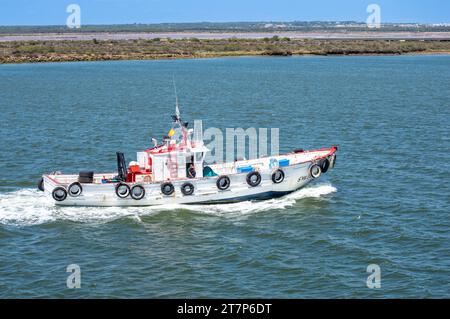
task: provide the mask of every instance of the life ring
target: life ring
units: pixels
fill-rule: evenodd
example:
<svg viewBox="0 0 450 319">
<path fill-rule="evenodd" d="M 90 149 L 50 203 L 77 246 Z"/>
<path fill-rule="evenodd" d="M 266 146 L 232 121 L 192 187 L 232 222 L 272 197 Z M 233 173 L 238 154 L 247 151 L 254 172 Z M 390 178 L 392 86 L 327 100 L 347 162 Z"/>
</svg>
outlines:
<svg viewBox="0 0 450 319">
<path fill-rule="evenodd" d="M 44 192 L 44 182 L 43 178 L 41 178 L 38 183 L 38 189 L 43 192 Z"/>
<path fill-rule="evenodd" d="M 330 160 L 329 162 L 328 158 L 326 158 L 322 161 L 321 165 L 321 169 L 322 173 L 326 173 L 330 166 Z"/>
<path fill-rule="evenodd" d="M 255 171 L 254 171 L 247 174 L 246 180 L 249 186 L 254 187 L 258 186 L 261 182 L 261 176 L 259 172 Z"/>
<path fill-rule="evenodd" d="M 310 168 L 310 176 L 315 179 L 319 177 L 320 177 L 322 171 L 320 166 L 316 164 L 312 164 Z"/>
<path fill-rule="evenodd" d="M 216 182 L 216 185 L 219 190 L 225 190 L 229 188 L 231 183 L 230 180 L 231 179 L 227 176 L 223 175 L 219 177 Z"/>
<path fill-rule="evenodd" d="M 52 196 L 54 200 L 59 202 L 64 201 L 67 197 L 67 192 L 65 188 L 61 187 L 56 187 L 52 192 Z"/>
<path fill-rule="evenodd" d="M 169 182 L 166 182 L 161 184 L 161 192 L 165 195 L 169 196 L 169 195 L 173 194 L 174 190 L 175 190 L 173 184 Z"/>
<path fill-rule="evenodd" d="M 81 194 L 83 190 L 81 184 L 79 182 L 75 182 L 71 184 L 70 185 L 68 188 L 68 194 L 72 197 L 77 197 Z"/>
<path fill-rule="evenodd" d="M 284 181 L 285 175 L 285 173 L 280 169 L 278 169 L 274 171 L 271 177 L 273 183 L 278 184 Z"/>
<path fill-rule="evenodd" d="M 115 188 L 116 195 L 120 198 L 125 198 L 129 196 L 130 194 L 130 189 L 129 185 L 126 184 L 122 182 L 121 182 L 117 184 Z"/>
<path fill-rule="evenodd" d="M 183 195 L 188 196 L 193 194 L 194 192 L 194 185 L 188 181 L 181 186 L 181 191 Z"/>
<path fill-rule="evenodd" d="M 140 200 L 145 197 L 145 190 L 143 186 L 141 185 L 135 185 L 131 188 L 130 193 L 131 197 L 136 200 Z"/>
</svg>

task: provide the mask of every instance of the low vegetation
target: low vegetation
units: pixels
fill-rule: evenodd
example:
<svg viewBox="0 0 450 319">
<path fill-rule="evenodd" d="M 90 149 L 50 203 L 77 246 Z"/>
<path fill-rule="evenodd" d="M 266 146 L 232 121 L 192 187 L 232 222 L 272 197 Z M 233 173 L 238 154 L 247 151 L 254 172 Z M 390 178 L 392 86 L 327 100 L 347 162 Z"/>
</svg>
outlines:
<svg viewBox="0 0 450 319">
<path fill-rule="evenodd" d="M 99 40 L 95 39 L 88 41 L 10 41 L 0 42 L 0 63 L 14 63 L 72 61 L 165 59 L 253 55 L 256 56 L 327 55 L 399 54 L 430 53 L 450 53 L 450 41 L 438 40 L 343 40 L 321 39 L 293 39 L 277 37 L 259 39 L 240 39 L 236 38 L 224 39 L 200 39 L 194 38 L 180 39 L 160 38 L 148 40 Z"/>
<path fill-rule="evenodd" d="M 0 26 L 0 34 L 25 34 L 48 33 L 90 33 L 95 32 L 99 33 L 154 32 L 259 32 L 288 31 L 311 32 L 370 32 L 374 33 L 395 32 L 450 32 L 450 25 L 446 24 L 437 25 L 410 23 L 390 23 L 382 24 L 382 27 L 378 29 L 368 29 L 366 23 L 354 21 L 313 21 L 309 22 L 303 21 L 297 21 L 285 22 L 281 21 L 275 22 L 259 21 L 261 22 L 230 22 L 218 23 L 213 22 L 179 23 L 141 24 L 97 25 L 84 25 L 78 29 L 69 29 L 65 25 L 33 26 Z"/>
</svg>

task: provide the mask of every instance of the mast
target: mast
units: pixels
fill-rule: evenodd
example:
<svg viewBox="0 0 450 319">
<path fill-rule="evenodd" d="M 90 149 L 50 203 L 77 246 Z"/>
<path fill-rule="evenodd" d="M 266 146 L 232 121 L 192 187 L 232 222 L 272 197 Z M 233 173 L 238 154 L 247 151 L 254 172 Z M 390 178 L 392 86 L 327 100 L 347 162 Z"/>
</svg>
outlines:
<svg viewBox="0 0 450 319">
<path fill-rule="evenodd" d="M 173 78 L 173 82 L 175 97 L 175 115 L 172 115 L 172 120 L 173 118 L 174 124 L 171 130 L 174 130 L 176 125 L 180 128 L 182 135 L 182 143 L 186 146 L 188 143 L 188 132 L 187 127 L 188 123 L 182 121 L 179 107 L 179 103 L 177 91 L 176 84 L 174 77 Z"/>
<path fill-rule="evenodd" d="M 181 126 L 181 119 L 179 107 L 178 97 L 177 92 L 176 85 L 174 77 L 173 78 L 173 82 L 175 97 L 175 116 L 173 116 L 174 122 L 178 122 Z"/>
</svg>

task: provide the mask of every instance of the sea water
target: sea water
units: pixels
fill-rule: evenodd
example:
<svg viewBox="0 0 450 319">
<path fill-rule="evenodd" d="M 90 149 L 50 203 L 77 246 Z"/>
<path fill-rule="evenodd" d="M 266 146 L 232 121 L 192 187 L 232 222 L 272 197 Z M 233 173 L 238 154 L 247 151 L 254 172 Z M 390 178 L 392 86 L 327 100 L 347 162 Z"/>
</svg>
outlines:
<svg viewBox="0 0 450 319">
<path fill-rule="evenodd" d="M 0 297 L 149 297 L 231 297 L 323 298 L 450 297 L 449 219 L 450 139 L 448 120 L 450 116 L 450 56 L 365 56 L 353 57 L 226 58 L 193 60 L 23 64 L 0 65 Z M 124 151 L 128 162 L 133 160 L 136 152 L 151 145 L 151 137 L 161 138 L 169 129 L 174 106 L 173 77 L 176 81 L 182 115 L 186 120 L 203 119 L 203 128 L 280 128 L 280 151 L 339 146 L 336 167 L 305 188 L 282 198 L 253 203 L 128 208 L 56 207 L 35 188 L 42 172 L 93 170 L 100 172 L 115 170 L 115 151 Z M 67 265 L 77 264 L 81 270 L 81 289 L 68 289 L 67 284 Z M 381 287 L 370 289 L 367 284 L 367 267 L 372 264 L 379 265 Z"/>
</svg>

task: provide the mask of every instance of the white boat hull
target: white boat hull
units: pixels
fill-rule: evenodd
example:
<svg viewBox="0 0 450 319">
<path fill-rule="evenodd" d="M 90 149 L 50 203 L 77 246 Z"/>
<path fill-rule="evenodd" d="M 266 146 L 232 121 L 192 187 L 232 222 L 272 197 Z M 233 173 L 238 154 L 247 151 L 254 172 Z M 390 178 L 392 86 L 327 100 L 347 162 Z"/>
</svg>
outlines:
<svg viewBox="0 0 450 319">
<path fill-rule="evenodd" d="M 215 170 L 219 170 L 219 176 L 171 180 L 155 182 L 139 183 L 126 183 L 131 187 L 138 184 L 145 189 L 145 196 L 141 199 L 133 199 L 130 195 L 125 198 L 119 197 L 116 191 L 116 183 L 101 183 L 102 178 L 106 175 L 110 178 L 115 174 L 96 174 L 93 183 L 81 183 L 82 190 L 79 196 L 71 196 L 68 190 L 70 184 L 77 181 L 78 175 L 43 175 L 44 191 L 46 196 L 53 201 L 56 205 L 67 206 L 147 206 L 171 204 L 198 204 L 221 203 L 268 199 L 279 197 L 300 189 L 314 179 L 311 172 L 312 165 L 319 164 L 321 160 L 329 160 L 329 169 L 334 168 L 336 148 L 315 151 L 307 152 L 300 154 L 291 153 L 280 157 L 289 159 L 293 164 L 283 167 L 275 167 L 269 168 L 268 164 L 270 159 L 259 159 L 266 167 L 258 171 L 261 176 L 261 182 L 256 186 L 250 186 L 247 180 L 248 173 L 232 173 L 235 169 L 226 165 L 211 165 Z M 230 186 L 225 190 L 220 190 L 216 183 L 221 175 L 226 175 L 230 180 Z M 174 192 L 170 195 L 163 195 L 160 185 L 165 182 L 170 182 L 174 187 Z M 284 172 L 284 179 L 279 183 L 275 183 L 272 179 L 272 173 L 279 168 Z M 182 185 L 187 182 L 191 183 L 194 187 L 194 192 L 190 195 L 186 195 L 181 191 Z M 63 188 L 67 196 L 62 200 L 56 200 L 53 193 L 56 188 Z"/>
<path fill-rule="evenodd" d="M 115 188 L 115 184 L 83 184 L 83 191 L 81 195 L 73 198 L 69 194 L 64 201 L 55 201 L 55 204 L 65 206 L 145 206 L 171 204 L 184 204 L 234 202 L 248 200 L 266 199 L 283 196 L 304 186 L 313 179 L 309 175 L 309 168 L 310 164 L 306 163 L 291 166 L 284 169 L 285 175 L 284 181 L 279 184 L 272 183 L 271 173 L 261 173 L 262 179 L 260 185 L 253 187 L 249 186 L 246 181 L 246 173 L 231 175 L 229 177 L 231 182 L 230 187 L 226 190 L 222 191 L 217 188 L 216 183 L 218 177 L 207 177 L 199 179 L 192 179 L 188 180 L 193 184 L 195 189 L 192 195 L 183 195 L 181 191 L 181 185 L 187 180 L 177 181 L 171 181 L 175 188 L 174 194 L 166 196 L 161 193 L 160 183 L 155 183 L 139 184 L 144 187 L 146 195 L 142 200 L 135 200 L 129 196 L 126 198 L 120 198 L 116 195 Z M 45 194 L 53 200 L 52 195 L 53 189 L 61 185 L 54 182 L 50 176 L 44 176 L 44 184 Z"/>
</svg>

